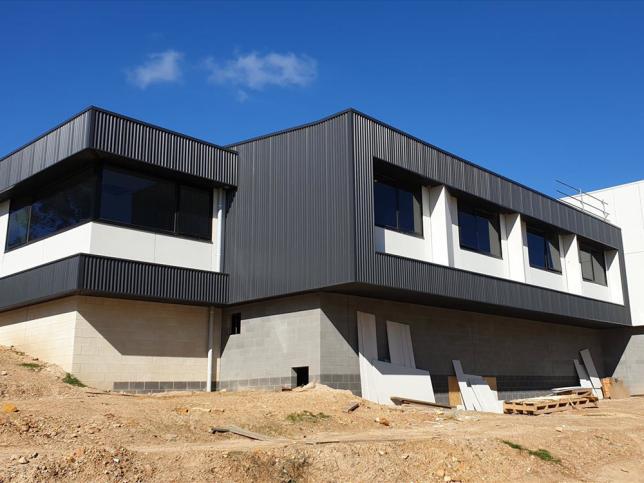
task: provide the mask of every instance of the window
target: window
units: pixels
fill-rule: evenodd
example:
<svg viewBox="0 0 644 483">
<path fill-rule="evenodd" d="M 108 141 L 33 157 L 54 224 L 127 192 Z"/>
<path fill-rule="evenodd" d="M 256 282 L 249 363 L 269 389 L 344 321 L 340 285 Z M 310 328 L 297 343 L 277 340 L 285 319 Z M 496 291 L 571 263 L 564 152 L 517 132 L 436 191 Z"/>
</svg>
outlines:
<svg viewBox="0 0 644 483">
<path fill-rule="evenodd" d="M 191 235 L 206 239 L 211 239 L 211 199 L 210 192 L 189 186 L 181 185 L 179 192 L 179 209 L 177 215 L 177 233 L 184 235 Z"/>
<path fill-rule="evenodd" d="M 607 285 L 604 251 L 600 248 L 587 243 L 580 242 L 579 247 L 579 256 L 581 267 L 583 280 L 597 283 L 603 285 Z"/>
<path fill-rule="evenodd" d="M 126 170 L 108 167 L 104 169 L 102 177 L 100 219 L 160 232 L 165 232 L 210 240 L 211 236 L 211 194 L 208 190 Z"/>
<path fill-rule="evenodd" d="M 58 184 L 54 185 L 40 196 L 36 198 L 18 200 L 11 206 L 7 236 L 6 248 L 15 248 L 30 242 L 35 241 L 90 220 L 93 216 L 96 178 L 94 172 L 89 170 L 78 174 Z"/>
<path fill-rule="evenodd" d="M 231 335 L 237 335 L 241 333 L 241 315 L 240 313 L 236 313 L 231 316 Z"/>
<path fill-rule="evenodd" d="M 101 193 L 101 204 L 100 219 L 151 229 L 170 232 L 174 230 L 175 209 L 177 204 L 175 183 L 164 180 L 118 169 L 107 168 L 103 171 Z"/>
<path fill-rule="evenodd" d="M 536 268 L 543 269 L 555 272 L 561 273 L 561 266 L 559 246 L 559 241 L 557 233 L 544 230 L 535 227 L 527 226 L 527 238 L 529 261 L 530 266 Z"/>
<path fill-rule="evenodd" d="M 375 224 L 380 227 L 399 231 L 405 233 L 409 233 L 422 235 L 422 225 L 421 192 L 419 188 L 412 188 L 401 184 L 387 178 L 376 178 L 374 184 L 374 210 Z"/>
<path fill-rule="evenodd" d="M 497 213 L 473 206 L 466 202 L 458 201 L 458 216 L 460 247 L 466 249 L 498 257 L 502 257 L 501 248 L 499 222 L 499 215 Z"/>
<path fill-rule="evenodd" d="M 11 203 L 5 249 L 13 249 L 91 220 L 127 225 L 162 233 L 174 234 L 207 240 L 211 240 L 212 212 L 212 199 L 210 190 L 124 169 L 107 166 L 100 169 L 94 168 L 82 171 L 56 184 L 49 183 L 44 189 L 34 189 L 40 195 L 13 199 Z"/>
</svg>

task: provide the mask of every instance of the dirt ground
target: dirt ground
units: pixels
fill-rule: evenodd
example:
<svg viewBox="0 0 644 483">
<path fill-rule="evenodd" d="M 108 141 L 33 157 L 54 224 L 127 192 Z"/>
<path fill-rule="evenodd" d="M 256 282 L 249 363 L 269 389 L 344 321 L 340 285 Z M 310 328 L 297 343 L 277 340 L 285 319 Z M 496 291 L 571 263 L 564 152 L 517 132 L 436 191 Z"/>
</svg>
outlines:
<svg viewBox="0 0 644 483">
<path fill-rule="evenodd" d="M 76 387 L 63 382 L 64 374 L 57 368 L 10 349 L 0 347 L 0 481 L 108 481 L 133 482 L 156 481 L 482 481 L 644 481 L 644 397 L 599 402 L 599 408 L 575 410 L 544 416 L 509 416 L 460 411 L 386 407 L 361 400 L 350 393 L 321 386 L 302 392 L 177 393 L 147 396 L 129 396 Z M 234 425 L 272 437 L 269 441 L 257 441 L 230 434 L 211 434 L 211 426 Z M 359 408 L 348 415 L 344 410 L 351 402 L 360 402 Z"/>
</svg>

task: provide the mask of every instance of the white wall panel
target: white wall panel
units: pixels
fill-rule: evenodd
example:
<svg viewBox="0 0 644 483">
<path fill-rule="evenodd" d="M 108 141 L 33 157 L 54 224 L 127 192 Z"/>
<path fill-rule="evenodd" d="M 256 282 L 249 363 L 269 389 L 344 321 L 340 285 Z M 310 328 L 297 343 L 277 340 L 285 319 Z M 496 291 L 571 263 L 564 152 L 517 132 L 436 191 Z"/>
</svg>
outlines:
<svg viewBox="0 0 644 483">
<path fill-rule="evenodd" d="M 91 223 L 87 223 L 65 231 L 58 234 L 10 251 L 5 253 L 2 262 L 2 266 L 0 270 L 0 276 L 4 276 L 25 270 L 73 255 L 80 253 L 89 253 L 91 234 Z"/>
</svg>

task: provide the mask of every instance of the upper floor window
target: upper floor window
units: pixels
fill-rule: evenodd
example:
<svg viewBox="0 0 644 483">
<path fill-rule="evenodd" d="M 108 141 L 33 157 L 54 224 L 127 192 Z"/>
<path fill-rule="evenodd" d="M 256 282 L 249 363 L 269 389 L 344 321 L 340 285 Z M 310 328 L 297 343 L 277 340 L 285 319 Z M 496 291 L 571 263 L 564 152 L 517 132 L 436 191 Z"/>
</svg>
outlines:
<svg viewBox="0 0 644 483">
<path fill-rule="evenodd" d="M 421 187 L 413 187 L 385 177 L 377 177 L 374 182 L 374 210 L 375 222 L 377 226 L 406 233 L 422 235 Z"/>
<path fill-rule="evenodd" d="M 475 251 L 500 258 L 502 255 L 501 249 L 500 228 L 499 214 L 487 209 L 476 207 L 469 203 L 459 200 L 458 203 L 458 218 L 460 247 L 469 250 Z"/>
<path fill-rule="evenodd" d="M 96 177 L 93 170 L 87 170 L 58 183 L 51 185 L 37 197 L 12 200 L 8 226 L 6 248 L 14 248 L 41 239 L 70 227 L 83 223 L 91 219 L 94 213 L 95 191 Z"/>
<path fill-rule="evenodd" d="M 528 247 L 529 263 L 531 267 L 548 270 L 551 271 L 561 273 L 561 265 L 559 243 L 559 238 L 557 233 L 529 225 L 527 227 L 527 243 Z"/>
<path fill-rule="evenodd" d="M 604 251 L 600 248 L 585 242 L 579 242 L 579 256 L 583 280 L 597 283 L 603 285 L 607 285 L 606 269 Z"/>
<path fill-rule="evenodd" d="M 174 234 L 207 240 L 211 239 L 211 190 L 129 170 L 107 166 L 99 169 L 91 168 L 49 186 L 37 196 L 13 199 L 11 203 L 6 244 L 7 249 L 15 248 L 92 220 L 125 225 L 163 233 Z"/>
</svg>

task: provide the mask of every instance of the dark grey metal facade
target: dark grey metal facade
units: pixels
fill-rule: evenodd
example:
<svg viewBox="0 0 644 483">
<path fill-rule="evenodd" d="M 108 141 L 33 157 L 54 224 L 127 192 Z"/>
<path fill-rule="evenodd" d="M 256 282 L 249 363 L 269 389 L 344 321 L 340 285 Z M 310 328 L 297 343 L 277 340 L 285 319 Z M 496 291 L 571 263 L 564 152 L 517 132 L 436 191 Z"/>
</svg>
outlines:
<svg viewBox="0 0 644 483">
<path fill-rule="evenodd" d="M 408 290 L 420 294 L 445 297 L 495 306 L 520 309 L 535 313 L 554 314 L 562 317 L 617 324 L 630 324 L 630 314 L 624 269 L 622 273 L 625 305 L 621 305 L 598 301 L 587 298 L 423 262 L 376 253 L 373 238 L 374 215 L 373 198 L 373 161 L 377 158 L 417 174 L 428 181 L 443 184 L 449 188 L 468 193 L 512 211 L 531 217 L 619 250 L 622 268 L 624 263 L 620 229 L 564 204 L 439 150 L 423 142 L 356 112 L 353 113 L 355 188 L 355 210 L 362 215 L 356 218 L 356 282 L 376 286 Z"/>
<path fill-rule="evenodd" d="M 143 299 L 164 302 L 197 305 L 224 305 L 228 297 L 228 274 L 196 270 L 99 256 L 80 254 L 14 274 L 0 279 L 0 310 L 5 310 L 74 294 Z"/>
<path fill-rule="evenodd" d="M 245 142 L 234 147 L 239 153 L 239 188 L 230 203 L 226 224 L 226 251 L 225 270 L 231 274 L 230 299 L 231 303 L 304 291 L 351 281 L 355 278 L 354 245 L 353 170 L 352 166 L 350 116 L 346 113 L 303 128 Z"/>
<path fill-rule="evenodd" d="M 209 180 L 215 183 L 235 187 L 237 180 L 237 157 L 235 152 L 218 146 L 100 109 L 92 107 L 0 160 L 0 195 L 15 185 L 83 150 L 91 149 Z"/>
<path fill-rule="evenodd" d="M 373 159 L 377 158 L 405 169 L 436 183 L 445 185 L 450 188 L 467 193 L 517 213 L 537 219 L 561 229 L 618 249 L 621 242 L 621 232 L 619 228 L 556 200 L 445 152 L 411 136 L 357 112 L 353 112 L 354 126 L 354 148 L 356 175 L 356 180 L 363 183 L 363 190 L 371 191 L 373 179 Z M 373 213 L 372 207 L 364 206 L 365 212 Z M 365 200 L 365 193 L 357 197 Z"/>
<path fill-rule="evenodd" d="M 431 296 L 455 300 L 472 310 L 478 304 L 498 307 L 497 313 L 520 316 L 537 320 L 590 322 L 600 326 L 606 323 L 630 325 L 630 311 L 624 306 L 504 279 L 487 276 L 472 272 L 380 253 L 376 253 L 374 259 L 374 277 L 370 283 L 380 286 L 406 290 L 416 293 L 415 300 L 422 303 L 431 301 Z"/>
</svg>

